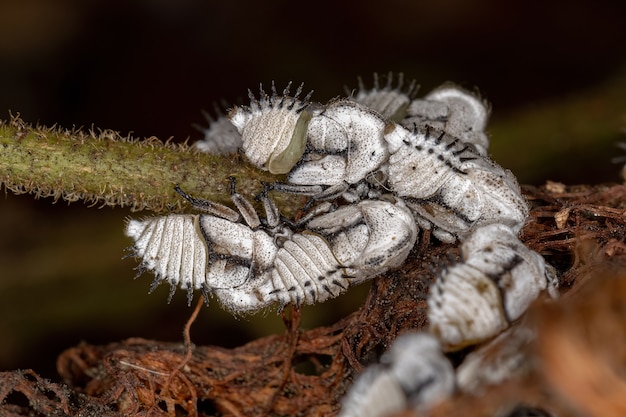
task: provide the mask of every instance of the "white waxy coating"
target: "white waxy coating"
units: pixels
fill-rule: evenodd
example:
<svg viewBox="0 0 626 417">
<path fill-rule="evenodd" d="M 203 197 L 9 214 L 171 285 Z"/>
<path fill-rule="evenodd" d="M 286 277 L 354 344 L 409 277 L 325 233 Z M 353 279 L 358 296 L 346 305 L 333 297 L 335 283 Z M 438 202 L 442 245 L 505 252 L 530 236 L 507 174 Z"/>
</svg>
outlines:
<svg viewBox="0 0 626 417">
<path fill-rule="evenodd" d="M 536 252 L 531 250 L 521 242 L 509 227 L 496 223 L 479 228 L 463 243 L 461 250 L 465 260 L 489 275 L 501 274 L 498 283 L 503 295 L 504 310 L 511 321 L 515 320 L 521 316 L 542 291 L 549 290 L 549 294 L 554 297 L 556 293 L 555 288 L 550 288 L 556 284 L 550 277 L 551 271 L 547 266 L 543 257 Z M 506 273 L 502 274 L 502 265 L 512 268 Z"/>
<path fill-rule="evenodd" d="M 208 242 L 210 242 L 212 251 L 218 254 L 242 258 L 251 258 L 254 250 L 253 243 L 253 232 L 248 226 L 210 215 L 201 215 L 199 223 L 203 234 L 208 238 Z"/>
<path fill-rule="evenodd" d="M 389 185 L 396 194 L 406 200 L 410 208 L 420 217 L 435 225 L 435 236 L 447 242 L 452 242 L 484 223 L 498 222 L 509 225 L 517 232 L 524 223 L 528 210 L 518 185 L 511 173 L 506 171 L 489 159 L 478 154 L 473 146 L 445 133 L 428 127 L 418 127 L 410 131 L 399 125 L 388 128 L 385 137 L 391 153 L 387 167 Z"/>
<path fill-rule="evenodd" d="M 283 96 L 278 96 L 273 87 L 272 96 L 267 96 L 261 89 L 261 96 L 258 101 L 250 92 L 251 107 L 234 107 L 229 114 L 230 121 L 235 126 L 242 137 L 242 147 L 246 156 L 253 164 L 274 174 L 283 174 L 289 172 L 303 154 L 306 144 L 306 133 L 311 114 L 305 109 L 309 103 L 299 101 L 296 97 L 300 94 L 301 86 L 294 97 L 287 97 L 289 85 L 283 92 Z"/>
<path fill-rule="evenodd" d="M 458 264 L 443 272 L 431 288 L 428 300 L 428 315 L 431 332 L 440 339 L 446 350 L 456 350 L 468 345 L 477 343 L 505 329 L 508 324 L 503 308 L 498 288 L 495 283 L 479 270 L 470 265 L 464 264 Z"/>
<path fill-rule="evenodd" d="M 416 410 L 427 410 L 450 395 L 454 389 L 454 371 L 450 363 L 442 353 L 440 344 L 429 333 L 410 333 L 399 336 L 388 351 L 381 359 L 381 364 L 372 366 L 359 376 L 342 401 L 342 408 L 338 416 L 343 417 L 361 416 L 372 417 L 383 417 L 410 408 Z"/>
<path fill-rule="evenodd" d="M 309 158 L 303 161 L 303 163 L 296 166 L 289 174 L 288 179 L 291 184 L 305 185 L 316 184 L 337 184 L 343 181 L 346 176 L 346 160 L 343 156 L 337 155 L 327 155 L 323 156 L 315 154 L 316 158 Z"/>
<path fill-rule="evenodd" d="M 489 144 L 488 138 L 484 132 L 489 115 L 489 108 L 487 104 L 481 100 L 475 95 L 456 86 L 450 85 L 445 85 L 437 88 L 424 97 L 425 100 L 430 100 L 444 103 L 448 106 L 449 112 L 448 118 L 445 129 L 451 135 L 463 138 L 464 141 L 475 145 L 482 155 L 486 155 Z"/>
<path fill-rule="evenodd" d="M 313 218 L 306 226 L 327 239 L 336 257 L 344 266 L 356 269 L 360 272 L 354 279 L 355 284 L 401 264 L 407 257 L 417 238 L 418 232 L 416 224 L 410 211 L 400 199 L 394 204 L 386 201 L 372 200 L 365 200 L 357 204 L 341 207 L 333 212 Z"/>
<path fill-rule="evenodd" d="M 383 135 L 386 124 L 385 120 L 377 113 L 357 103 L 347 100 L 341 100 L 329 104 L 319 113 L 314 115 L 307 132 L 307 140 L 312 149 L 323 153 L 330 152 L 342 152 L 346 160 L 346 165 L 344 181 L 352 185 L 359 181 L 386 161 L 389 155 Z M 305 163 L 293 169 L 295 172 L 307 169 Z"/>
<path fill-rule="evenodd" d="M 440 343 L 431 334 L 423 332 L 409 333 L 400 336 L 395 340 L 390 349 L 381 359 L 381 363 L 390 367 L 394 376 L 399 382 L 408 398 L 408 402 L 411 407 L 418 409 L 426 409 L 450 395 L 454 389 L 454 372 L 451 364 L 443 354 Z"/>
<path fill-rule="evenodd" d="M 190 287 L 199 289 L 205 281 L 207 261 L 207 250 L 205 241 L 198 236 L 197 229 L 198 215 L 172 215 L 139 220 L 129 220 L 125 234 L 135 240 L 135 248 L 137 256 L 142 258 L 142 265 L 173 285 L 180 285 L 184 288 Z"/>
<path fill-rule="evenodd" d="M 495 223 L 478 228 L 471 233 L 461 247 L 464 262 L 454 266 L 443 272 L 432 287 L 428 301 L 430 330 L 438 337 L 447 350 L 453 350 L 474 344 L 494 336 L 508 327 L 509 323 L 519 318 L 542 291 L 547 289 L 550 295 L 556 294 L 556 289 L 548 287 L 555 285 L 543 258 L 535 252 L 527 248 L 510 228 L 504 225 Z"/>
<path fill-rule="evenodd" d="M 489 144 L 489 140 L 485 132 L 486 125 L 489 115 L 489 106 L 473 94 L 459 87 L 448 84 L 437 88 L 421 99 L 413 100 L 407 109 L 407 115 L 400 123 L 410 129 L 414 124 L 421 125 L 430 125 L 460 139 L 464 142 L 473 144 L 479 154 L 486 157 Z"/>
<path fill-rule="evenodd" d="M 388 372 L 380 365 L 372 365 L 365 370 L 355 381 L 347 393 L 342 399 L 342 404 L 341 409 L 337 417 L 381 417 L 391 415 L 399 412 L 407 408 L 407 400 L 404 393 L 392 374 Z"/>
</svg>

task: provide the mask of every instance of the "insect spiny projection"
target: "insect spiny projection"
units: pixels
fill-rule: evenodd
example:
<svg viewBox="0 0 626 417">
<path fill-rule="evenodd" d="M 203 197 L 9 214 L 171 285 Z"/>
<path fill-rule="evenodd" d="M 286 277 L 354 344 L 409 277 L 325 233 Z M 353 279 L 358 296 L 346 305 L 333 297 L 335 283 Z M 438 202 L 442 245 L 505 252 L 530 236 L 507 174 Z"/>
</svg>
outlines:
<svg viewBox="0 0 626 417">
<path fill-rule="evenodd" d="M 477 95 L 447 82 L 419 99 L 415 82 L 405 83 L 403 76 L 388 75 L 384 86 L 376 75 L 373 88 L 367 89 L 360 79 L 358 91 L 325 104 L 311 102 L 311 93 L 304 95 L 302 84 L 290 95 L 291 83 L 279 94 L 273 83 L 269 95 L 261 86 L 258 97 L 249 91 L 250 106 L 238 106 L 214 120 L 196 149 L 216 153 L 241 152 L 251 164 L 275 174 L 286 174 L 282 181 L 268 185 L 256 196 L 265 214 L 261 217 L 248 199 L 237 193 L 232 179 L 231 199 L 235 209 L 190 196 L 177 189 L 198 213 L 170 215 L 129 221 L 125 233 L 134 240 L 133 254 L 141 260 L 140 271 L 149 270 L 156 276 L 151 289 L 163 282 L 170 283 L 170 299 L 177 287 L 185 288 L 190 303 L 195 289 L 202 292 L 207 302 L 212 295 L 233 313 L 253 312 L 272 306 L 313 304 L 333 298 L 355 285 L 403 264 L 422 230 L 431 230 L 434 237 L 445 243 L 461 242 L 462 261 L 441 271 L 429 293 L 429 330 L 402 337 L 382 359 L 383 363 L 364 372 L 346 398 L 341 416 L 362 415 L 376 417 L 408 407 L 423 411 L 455 391 L 455 372 L 444 353 L 489 340 L 508 328 L 543 291 L 556 298 L 558 280 L 552 267 L 537 253 L 526 247 L 517 237 L 530 211 L 513 174 L 487 157 L 489 142 L 485 130 L 491 108 Z M 283 218 L 268 192 L 310 196 L 300 220 Z M 389 409 L 378 398 L 384 394 L 394 399 Z"/>
</svg>

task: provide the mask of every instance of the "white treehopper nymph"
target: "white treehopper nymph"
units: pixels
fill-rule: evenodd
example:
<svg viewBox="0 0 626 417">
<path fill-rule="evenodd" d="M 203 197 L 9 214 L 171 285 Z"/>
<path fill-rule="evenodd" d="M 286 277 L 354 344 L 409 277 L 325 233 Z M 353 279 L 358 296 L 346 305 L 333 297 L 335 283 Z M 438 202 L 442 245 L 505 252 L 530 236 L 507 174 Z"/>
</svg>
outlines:
<svg viewBox="0 0 626 417">
<path fill-rule="evenodd" d="M 438 277 L 431 289 L 428 301 L 428 312 L 430 331 L 437 336 L 446 350 L 454 350 L 483 341 L 496 335 L 508 327 L 511 322 L 518 319 L 541 292 L 547 290 L 551 297 L 558 297 L 557 282 L 553 268 L 545 263 L 543 257 L 525 246 L 510 228 L 502 224 L 494 223 L 476 229 L 463 243 L 461 247 L 463 262 L 447 269 Z"/>
<path fill-rule="evenodd" d="M 372 365 L 359 376 L 342 401 L 342 407 L 338 417 L 383 417 L 408 409 L 425 411 L 447 397 L 453 392 L 455 385 L 454 371 L 451 364 L 443 354 L 439 342 L 430 334 L 423 332 L 405 334 L 398 337 L 387 352 L 381 357 L 380 364 Z"/>
</svg>

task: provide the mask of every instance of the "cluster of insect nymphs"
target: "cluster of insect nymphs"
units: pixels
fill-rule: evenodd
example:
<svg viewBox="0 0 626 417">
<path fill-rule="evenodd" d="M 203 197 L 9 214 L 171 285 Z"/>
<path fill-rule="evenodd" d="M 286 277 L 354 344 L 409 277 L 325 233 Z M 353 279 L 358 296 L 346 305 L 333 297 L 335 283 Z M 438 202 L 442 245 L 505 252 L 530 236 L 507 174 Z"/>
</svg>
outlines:
<svg viewBox="0 0 626 417">
<path fill-rule="evenodd" d="M 140 271 L 151 270 L 156 276 L 152 288 L 165 281 L 171 285 L 170 299 L 178 285 L 187 291 L 190 303 L 194 290 L 200 290 L 207 301 L 212 295 L 233 313 L 253 312 L 272 305 L 312 304 L 336 297 L 350 287 L 403 264 L 416 241 L 420 230 L 429 229 L 441 242 L 461 242 L 462 262 L 441 271 L 429 293 L 429 330 L 401 336 L 377 364 L 360 376 L 344 400 L 341 415 L 381 416 L 408 407 L 424 410 L 459 389 L 455 371 L 444 353 L 487 340 L 503 332 L 543 290 L 556 297 L 557 280 L 552 268 L 536 253 L 527 248 L 517 237 L 529 210 L 514 176 L 487 157 L 489 141 L 484 131 L 490 110 L 478 96 L 448 83 L 417 99 L 415 83 L 403 87 L 402 75 L 395 84 L 390 73 L 385 86 L 376 79 L 371 90 L 361 83 L 357 92 L 323 105 L 310 102 L 310 94 L 302 98 L 302 85 L 291 96 L 289 84 L 280 94 L 273 85 L 269 94 L 261 88 L 259 98 L 250 92 L 250 106 L 235 106 L 228 114 L 213 121 L 196 147 L 202 151 L 223 154 L 241 151 L 251 163 L 274 174 L 287 174 L 284 182 L 271 184 L 256 197 L 264 209 L 264 217 L 258 215 L 252 204 L 231 186 L 231 198 L 236 210 L 179 192 L 200 214 L 177 214 L 129 221 L 125 233 L 134 240 L 133 254 L 141 259 Z M 310 196 L 306 213 L 298 222 L 283 218 L 268 195 L 268 190 Z"/>
</svg>

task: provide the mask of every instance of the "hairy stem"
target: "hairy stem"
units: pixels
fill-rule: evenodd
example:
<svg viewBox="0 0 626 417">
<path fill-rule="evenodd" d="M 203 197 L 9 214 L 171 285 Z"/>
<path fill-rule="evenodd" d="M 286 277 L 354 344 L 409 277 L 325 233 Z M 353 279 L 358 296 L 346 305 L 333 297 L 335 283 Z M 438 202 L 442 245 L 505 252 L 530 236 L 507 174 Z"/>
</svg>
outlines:
<svg viewBox="0 0 626 417">
<path fill-rule="evenodd" d="M 262 188 L 260 181 L 276 181 L 276 177 L 255 168 L 236 155 L 225 157 L 210 155 L 192 150 L 188 145 L 165 143 L 153 137 L 140 141 L 130 138 L 124 138 L 114 131 L 93 131 L 68 130 L 28 125 L 17 116 L 12 116 L 8 121 L 0 121 L 0 183 L 15 193 L 32 193 L 39 197 L 52 197 L 70 202 L 80 200 L 110 206 L 129 206 L 133 210 L 148 210 L 159 212 L 180 208 L 184 200 L 173 191 L 176 184 L 188 193 L 197 197 L 219 202 L 227 202 L 229 197 L 228 176 L 234 176 L 237 180 L 237 188 L 240 193 L 248 196 L 257 194 Z"/>
</svg>

